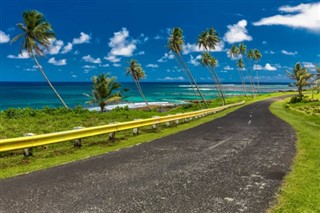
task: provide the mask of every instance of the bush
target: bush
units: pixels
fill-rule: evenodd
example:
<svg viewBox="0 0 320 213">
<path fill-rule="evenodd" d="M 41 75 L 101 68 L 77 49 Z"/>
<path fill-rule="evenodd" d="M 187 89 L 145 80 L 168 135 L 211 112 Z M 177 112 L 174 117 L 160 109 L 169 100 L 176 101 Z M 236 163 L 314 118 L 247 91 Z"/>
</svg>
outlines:
<svg viewBox="0 0 320 213">
<path fill-rule="evenodd" d="M 291 98 L 289 102 L 290 103 L 297 103 L 303 101 L 301 100 L 303 99 L 298 96 L 295 96 L 291 97 Z"/>
<path fill-rule="evenodd" d="M 5 110 L 4 111 L 5 117 L 8 119 L 16 118 L 17 114 L 17 110 L 14 108 L 9 108 Z"/>
</svg>

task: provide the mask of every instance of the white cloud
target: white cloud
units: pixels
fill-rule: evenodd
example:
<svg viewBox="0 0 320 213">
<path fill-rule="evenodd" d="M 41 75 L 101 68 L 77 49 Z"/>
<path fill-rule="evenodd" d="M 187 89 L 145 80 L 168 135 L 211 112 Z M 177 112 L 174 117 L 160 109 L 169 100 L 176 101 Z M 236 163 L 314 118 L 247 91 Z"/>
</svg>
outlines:
<svg viewBox="0 0 320 213">
<path fill-rule="evenodd" d="M 191 54 L 190 56 L 190 60 L 191 61 L 187 62 L 195 66 L 201 65 L 200 64 L 199 60 L 200 60 L 202 56 L 200 55 L 199 55 L 194 58 Z"/>
<path fill-rule="evenodd" d="M 298 54 L 298 52 L 296 51 L 292 52 L 285 50 L 281 50 L 281 53 L 285 55 L 289 55 L 292 56 Z"/>
<path fill-rule="evenodd" d="M 267 42 L 266 41 L 262 41 L 262 44 L 267 44 Z"/>
<path fill-rule="evenodd" d="M 115 67 L 121 67 L 121 64 L 115 63 L 112 65 Z"/>
<path fill-rule="evenodd" d="M 53 57 L 49 59 L 48 62 L 49 63 L 50 63 L 57 66 L 62 66 L 67 64 L 67 60 L 66 59 L 56 60 L 55 57 Z"/>
<path fill-rule="evenodd" d="M 301 28 L 309 30 L 314 31 L 320 32 L 320 2 L 316 2 L 318 3 L 300 4 L 296 6 L 288 6 L 290 5 L 283 6 L 279 8 L 279 11 L 284 13 L 288 13 L 289 14 L 281 15 L 277 15 L 269 17 L 263 18 L 262 19 L 258 21 L 253 23 L 253 25 L 258 26 L 267 25 L 282 25 L 294 28 Z"/>
<path fill-rule="evenodd" d="M 229 66 L 230 65 L 228 65 L 224 67 L 224 70 L 234 70 L 234 68 Z"/>
<path fill-rule="evenodd" d="M 89 69 L 95 69 L 97 67 L 94 65 L 85 65 L 83 66 L 82 67 L 82 68 Z"/>
<path fill-rule="evenodd" d="M 273 71 L 277 70 L 277 68 L 273 66 L 268 63 L 266 63 L 264 67 L 260 65 L 256 64 L 253 66 L 253 69 L 256 70 L 264 70 Z"/>
<path fill-rule="evenodd" d="M 100 64 L 101 63 L 101 59 L 99 58 L 95 59 L 92 57 L 90 56 L 92 55 L 86 55 L 88 56 L 83 56 L 82 58 L 84 61 L 96 64 Z"/>
<path fill-rule="evenodd" d="M 73 78 L 77 78 L 78 76 L 73 74 L 72 76 Z"/>
<path fill-rule="evenodd" d="M 89 43 L 91 39 L 91 36 L 83 32 L 82 33 L 81 31 L 80 36 L 79 38 L 74 38 L 72 43 L 74 44 L 78 44 Z"/>
<path fill-rule="evenodd" d="M 224 36 L 223 40 L 231 44 L 231 43 L 235 43 L 245 41 L 251 41 L 252 39 L 253 38 L 249 35 L 248 34 L 246 27 L 247 25 L 247 21 L 245 20 L 241 20 L 236 24 L 232 25 L 228 25 L 227 27 L 229 30 Z"/>
<path fill-rule="evenodd" d="M 147 67 L 152 68 L 156 68 L 160 67 L 156 64 L 149 64 L 147 65 L 145 66 Z"/>
<path fill-rule="evenodd" d="M 0 30 L 0 43 L 8 43 L 10 40 L 10 36 L 6 34 L 4 34 L 6 33 Z"/>
<path fill-rule="evenodd" d="M 160 40 L 164 38 L 159 35 L 157 35 L 153 38 L 156 40 Z"/>
<path fill-rule="evenodd" d="M 136 48 L 136 40 L 133 40 L 129 41 L 129 32 L 126 28 L 122 28 L 121 31 L 117 32 L 115 32 L 113 37 L 111 39 L 110 37 L 109 47 L 111 48 L 110 55 L 119 56 L 123 56 L 128 57 L 132 56 Z"/>
<path fill-rule="evenodd" d="M 136 54 L 139 55 L 144 55 L 145 53 L 145 51 L 140 51 Z"/>
<path fill-rule="evenodd" d="M 98 66 L 102 67 L 109 67 L 111 65 L 107 64 L 102 64 Z"/>
<path fill-rule="evenodd" d="M 183 46 L 183 51 L 182 53 L 186 55 L 187 54 L 191 53 L 192 52 L 201 52 L 206 50 L 203 47 L 199 48 L 200 47 L 196 44 L 192 44 L 188 43 L 184 45 Z M 217 45 L 215 49 L 211 49 L 210 52 L 220 52 L 224 50 L 224 42 L 222 41 L 220 41 Z"/>
<path fill-rule="evenodd" d="M 108 56 L 104 57 L 104 59 L 109 61 L 113 63 L 116 63 L 121 61 L 121 59 L 113 55 L 111 55 L 109 54 Z"/>
<path fill-rule="evenodd" d="M 23 50 L 25 51 L 23 51 L 19 54 L 17 56 L 13 55 L 8 55 L 7 57 L 11 59 L 25 59 L 30 58 L 30 56 L 27 51 Z"/>
<path fill-rule="evenodd" d="M 169 60 L 174 59 L 174 56 L 172 52 L 168 52 L 170 53 L 165 53 L 164 56 L 163 56 L 157 61 L 161 63 L 166 62 Z"/>
<path fill-rule="evenodd" d="M 185 79 L 181 76 L 177 77 L 170 77 L 168 76 L 166 77 L 162 79 L 163 78 L 159 78 L 156 80 L 161 80 L 164 81 L 162 80 L 167 81 L 182 81 Z"/>
<path fill-rule="evenodd" d="M 59 54 L 60 51 L 64 44 L 65 43 L 61 40 L 52 40 L 51 43 L 51 45 L 48 51 L 48 54 L 52 55 L 56 55 Z"/>
<path fill-rule="evenodd" d="M 62 52 L 61 50 L 61 54 L 65 54 L 71 51 L 73 47 L 72 43 L 68 42 L 68 44 L 64 46 Z"/>
<path fill-rule="evenodd" d="M 74 50 L 74 55 L 79 55 L 80 53 L 77 49 L 75 52 Z"/>
<path fill-rule="evenodd" d="M 271 50 L 269 51 L 267 50 L 263 52 L 266 54 L 271 54 L 271 55 L 275 54 L 275 52 Z"/>
</svg>

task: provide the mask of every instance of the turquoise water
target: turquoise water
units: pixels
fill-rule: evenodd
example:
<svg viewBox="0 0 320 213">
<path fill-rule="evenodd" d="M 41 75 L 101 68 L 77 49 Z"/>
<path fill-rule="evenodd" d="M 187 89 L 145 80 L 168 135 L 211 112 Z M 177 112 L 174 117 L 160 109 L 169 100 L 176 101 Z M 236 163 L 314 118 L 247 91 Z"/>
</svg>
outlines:
<svg viewBox="0 0 320 213">
<path fill-rule="evenodd" d="M 58 99 L 46 82 L 0 82 L 0 111 L 10 107 L 19 108 L 27 107 L 36 108 L 41 108 L 45 106 L 54 107 L 62 106 Z M 194 100 L 195 98 L 193 90 L 188 83 L 160 83 L 141 83 L 141 86 L 146 97 L 149 102 L 157 102 L 180 103 L 187 100 Z M 88 98 L 82 94 L 91 92 L 91 82 L 74 82 L 70 83 L 62 82 L 57 83 L 53 83 L 56 89 L 69 107 L 73 107 L 80 105 L 87 107 L 97 107 L 93 105 L 87 105 Z M 130 90 L 124 95 L 126 96 L 121 103 L 138 103 L 143 102 L 134 84 L 135 83 L 122 83 L 122 88 L 127 88 Z M 199 86 L 206 99 L 211 99 L 217 97 L 217 93 L 213 85 L 209 83 L 201 83 Z M 228 96 L 243 94 L 241 85 L 234 83 L 227 83 L 222 85 Z M 261 92 L 266 93 L 281 90 L 289 90 L 288 84 L 261 84 Z"/>
</svg>

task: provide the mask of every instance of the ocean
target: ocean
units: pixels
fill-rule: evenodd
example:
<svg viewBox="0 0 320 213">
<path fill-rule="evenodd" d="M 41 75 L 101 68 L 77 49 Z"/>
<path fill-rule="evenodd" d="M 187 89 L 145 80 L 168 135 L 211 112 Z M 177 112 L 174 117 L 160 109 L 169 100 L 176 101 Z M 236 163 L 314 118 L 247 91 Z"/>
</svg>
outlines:
<svg viewBox="0 0 320 213">
<path fill-rule="evenodd" d="M 11 107 L 16 108 L 20 108 L 29 107 L 37 109 L 45 106 L 54 107 L 62 106 L 58 99 L 46 82 L 0 82 L 0 110 L 4 110 Z M 149 102 L 161 104 L 170 103 L 179 104 L 189 100 L 195 100 L 194 92 L 188 83 L 146 82 L 142 82 L 141 86 L 146 97 Z M 91 82 L 52 82 L 54 86 L 69 107 L 74 107 L 79 105 L 90 108 L 98 106 L 85 104 L 89 99 L 82 94 L 86 93 L 91 94 Z M 124 94 L 125 96 L 120 104 L 140 105 L 143 101 L 136 88 L 134 83 L 121 83 L 123 88 L 127 88 L 130 90 Z M 263 83 L 261 86 L 261 93 L 268 93 L 281 90 L 291 90 L 292 88 L 288 86 L 288 83 L 278 84 L 280 83 Z M 244 94 L 240 83 L 224 83 L 223 87 L 227 96 L 231 96 Z M 206 99 L 212 99 L 217 97 L 217 92 L 213 84 L 209 83 L 199 83 L 200 88 Z M 250 91 L 249 85 L 247 85 L 247 90 Z"/>
</svg>

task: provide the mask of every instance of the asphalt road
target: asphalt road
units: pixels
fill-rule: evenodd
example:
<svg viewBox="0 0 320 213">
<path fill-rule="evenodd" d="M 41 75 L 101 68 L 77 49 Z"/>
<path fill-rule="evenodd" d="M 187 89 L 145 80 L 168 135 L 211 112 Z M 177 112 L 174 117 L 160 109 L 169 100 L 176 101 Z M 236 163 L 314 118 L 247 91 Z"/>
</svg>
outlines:
<svg viewBox="0 0 320 213">
<path fill-rule="evenodd" d="M 263 212 L 274 202 L 276 193 L 285 175 L 289 170 L 295 151 L 295 134 L 291 127 L 276 117 L 267 109 L 272 100 L 268 100 L 249 105 L 233 112 L 224 117 L 188 130 L 144 144 L 100 156 L 13 178 L 0 181 L 0 191 L 1 195 L 0 208 L 1 212 L 124 212 L 253 212 Z"/>
</svg>

